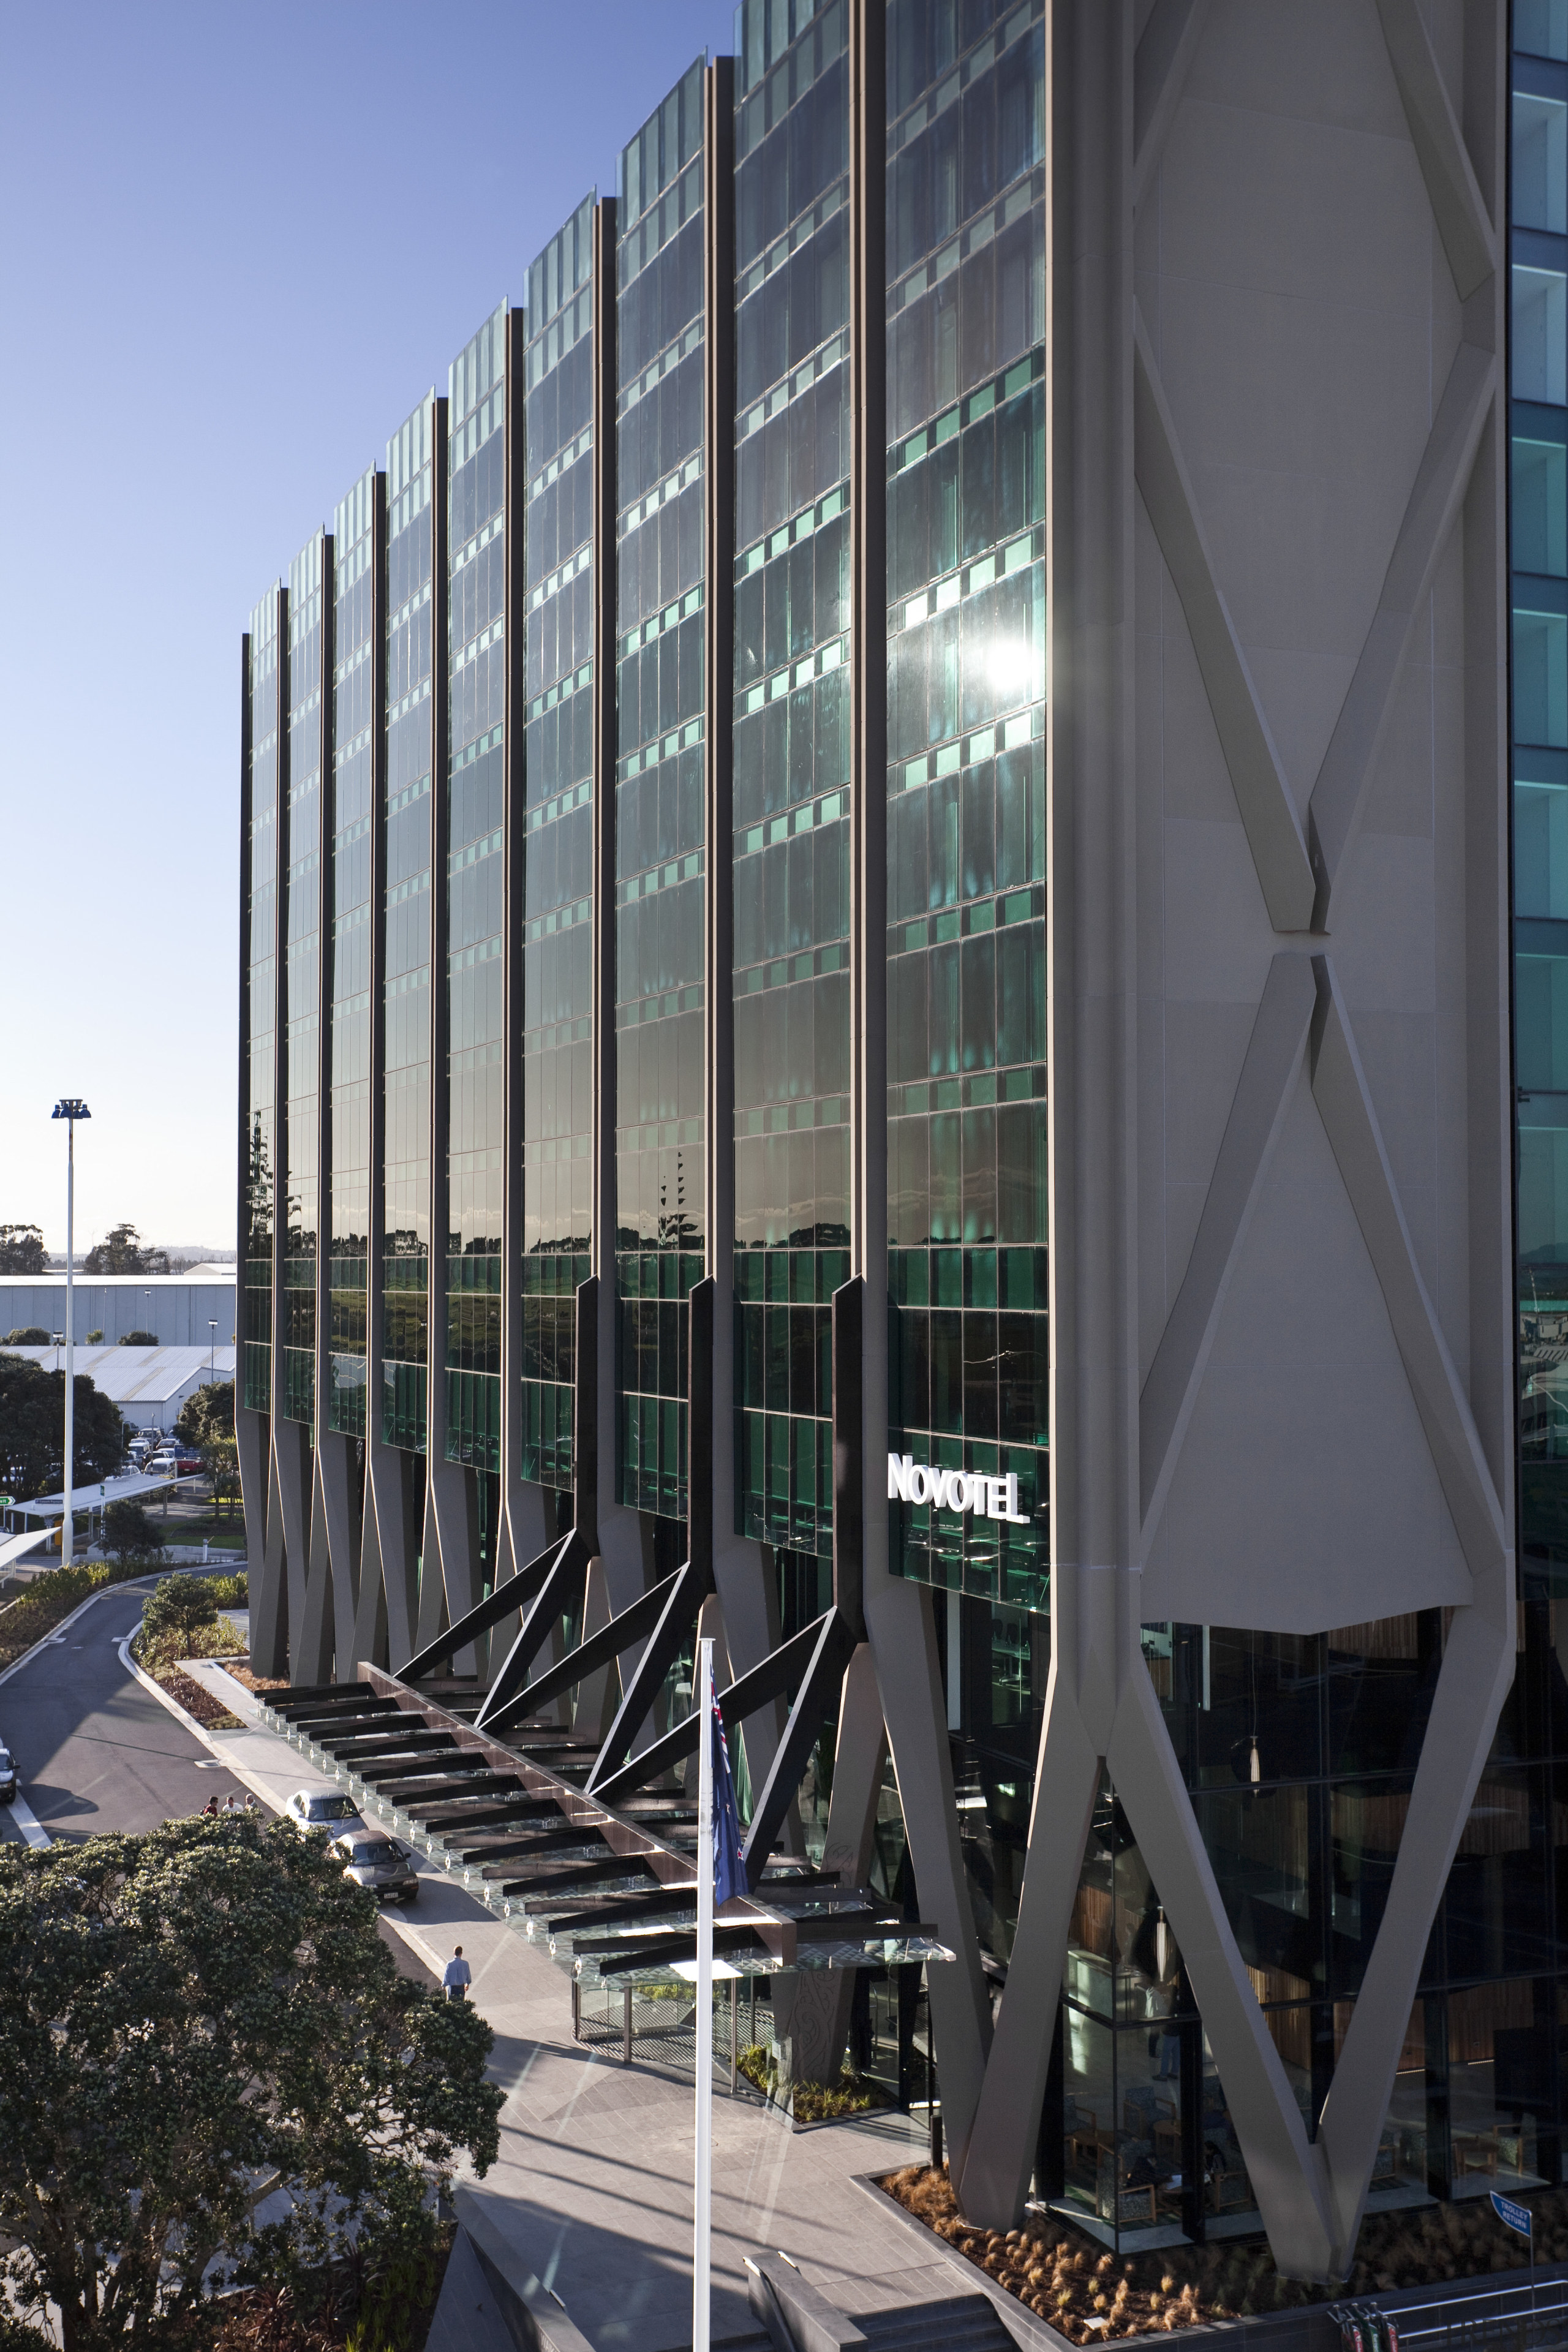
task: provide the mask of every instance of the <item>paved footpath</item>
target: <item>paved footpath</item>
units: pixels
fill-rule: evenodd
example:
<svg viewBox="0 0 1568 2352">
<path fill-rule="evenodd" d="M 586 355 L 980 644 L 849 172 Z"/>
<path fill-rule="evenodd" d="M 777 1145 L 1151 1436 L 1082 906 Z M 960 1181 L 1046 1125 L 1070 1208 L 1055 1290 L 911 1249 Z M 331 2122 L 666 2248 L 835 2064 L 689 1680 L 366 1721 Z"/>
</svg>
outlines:
<svg viewBox="0 0 1568 2352">
<path fill-rule="evenodd" d="M 551 2289 L 595 2352 L 672 2352 L 689 2345 L 694 2104 L 690 2084 L 578 2045 L 572 2040 L 570 1979 L 546 1955 L 426 1864 L 416 1907 L 387 1916 L 389 1927 L 437 1971 L 459 1940 L 474 1969 L 473 1998 L 497 2034 L 491 2073 L 507 2091 L 499 2163 L 463 2192 L 510 2247 L 514 2273 Z M 751 2326 L 742 2258 L 754 2249 L 784 2251 L 845 2310 L 870 2310 L 951 2293 L 979 2281 L 942 2259 L 911 2272 L 921 2250 L 849 2178 L 920 2158 L 925 2137 L 901 2114 L 795 2134 L 750 2099 L 720 2093 L 714 2104 L 714 2339 L 742 2334 Z M 260 1726 L 254 1699 L 218 1666 L 194 1667 L 247 1723 L 243 1731 L 210 1735 L 233 1773 L 268 1804 L 279 1806 L 295 1788 L 324 1784 L 284 1741 Z"/>
</svg>

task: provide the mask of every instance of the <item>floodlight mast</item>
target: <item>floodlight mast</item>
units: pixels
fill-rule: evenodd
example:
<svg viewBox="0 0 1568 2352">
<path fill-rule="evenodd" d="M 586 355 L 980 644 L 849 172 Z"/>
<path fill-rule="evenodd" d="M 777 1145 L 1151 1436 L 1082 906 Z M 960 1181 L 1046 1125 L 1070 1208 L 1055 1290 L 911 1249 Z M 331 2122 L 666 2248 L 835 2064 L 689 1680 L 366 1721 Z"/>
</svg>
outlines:
<svg viewBox="0 0 1568 2352">
<path fill-rule="evenodd" d="M 74 1124 L 90 1118 L 89 1108 L 81 1098 L 63 1097 L 57 1103 L 51 1117 L 68 1121 L 68 1170 L 65 1370 L 63 1496 L 61 1565 L 68 1565 L 73 1559 L 74 1417 Z"/>
</svg>

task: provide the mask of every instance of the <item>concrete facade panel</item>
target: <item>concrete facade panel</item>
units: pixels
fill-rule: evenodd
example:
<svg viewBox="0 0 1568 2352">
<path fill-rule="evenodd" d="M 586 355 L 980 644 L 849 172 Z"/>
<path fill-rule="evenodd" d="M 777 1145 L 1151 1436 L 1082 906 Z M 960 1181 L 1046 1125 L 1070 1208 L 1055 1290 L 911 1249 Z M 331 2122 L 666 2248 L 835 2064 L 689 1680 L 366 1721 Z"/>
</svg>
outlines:
<svg viewBox="0 0 1568 2352">
<path fill-rule="evenodd" d="M 1221 1316 L 1211 1359 L 1142 1582 L 1146 1615 L 1306 1632 L 1405 1609 L 1459 1604 L 1470 1599 L 1470 1580 L 1403 1368 L 1380 1287 L 1310 1094 L 1300 1088 Z"/>
</svg>

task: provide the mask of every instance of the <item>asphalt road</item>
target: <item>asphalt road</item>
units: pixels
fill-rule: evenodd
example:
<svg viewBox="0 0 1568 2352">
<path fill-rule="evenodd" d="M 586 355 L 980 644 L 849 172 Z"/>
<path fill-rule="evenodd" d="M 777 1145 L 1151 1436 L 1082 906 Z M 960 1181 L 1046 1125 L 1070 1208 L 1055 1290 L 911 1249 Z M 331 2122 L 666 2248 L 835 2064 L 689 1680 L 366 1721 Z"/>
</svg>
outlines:
<svg viewBox="0 0 1568 2352">
<path fill-rule="evenodd" d="M 143 1597 L 133 1590 L 110 1587 L 59 1633 L 40 1645 L 0 1686 L 0 1737 L 17 1760 L 22 1797 L 53 1841 L 75 1842 L 105 1831 L 142 1832 L 200 1811 L 212 1794 L 244 1793 L 240 1783 L 121 1665 L 118 1644 L 140 1620 Z M 0 1820 L 10 1829 L 10 1815 L 0 1807 Z"/>
<path fill-rule="evenodd" d="M 52 1841 L 69 1843 L 105 1831 L 142 1832 L 200 1811 L 212 1794 L 244 1793 L 243 1787 L 121 1664 L 118 1644 L 139 1621 L 143 1596 L 134 1588 L 110 1588 L 72 1622 L 34 1652 L 16 1673 L 0 1683 L 0 1738 L 18 1761 L 22 1797 Z M 431 1987 L 439 1981 L 383 1917 L 377 1924 L 400 1972 Z M 0 1842 L 25 1843 L 8 1808 L 0 1805 Z"/>
</svg>

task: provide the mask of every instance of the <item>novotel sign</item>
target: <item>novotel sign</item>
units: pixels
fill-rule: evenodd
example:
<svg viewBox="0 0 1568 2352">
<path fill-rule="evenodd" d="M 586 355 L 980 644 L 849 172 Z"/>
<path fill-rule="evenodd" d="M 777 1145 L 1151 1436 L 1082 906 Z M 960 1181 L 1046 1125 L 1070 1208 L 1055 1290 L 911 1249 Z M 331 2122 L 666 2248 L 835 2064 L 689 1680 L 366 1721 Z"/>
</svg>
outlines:
<svg viewBox="0 0 1568 2352">
<path fill-rule="evenodd" d="M 970 1512 L 991 1520 L 1021 1525 L 1030 1524 L 1028 1515 L 1020 1512 L 1018 1478 L 1014 1473 L 997 1476 L 914 1463 L 911 1455 L 888 1454 L 888 1498 L 925 1505 L 962 1514 Z"/>
</svg>

